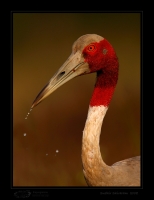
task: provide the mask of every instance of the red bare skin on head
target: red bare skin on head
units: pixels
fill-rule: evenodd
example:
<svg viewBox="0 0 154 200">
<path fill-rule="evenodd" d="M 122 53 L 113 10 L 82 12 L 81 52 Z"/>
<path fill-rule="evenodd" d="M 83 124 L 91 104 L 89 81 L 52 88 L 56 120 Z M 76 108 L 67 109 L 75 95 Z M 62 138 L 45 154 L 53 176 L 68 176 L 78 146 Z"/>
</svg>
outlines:
<svg viewBox="0 0 154 200">
<path fill-rule="evenodd" d="M 93 43 L 84 48 L 83 52 L 82 52 L 86 62 L 90 65 L 89 66 L 91 73 L 93 72 L 97 72 L 97 78 L 95 86 L 90 103 L 90 106 L 97 106 L 101 105 L 108 106 L 111 100 L 118 78 L 118 70 L 119 66 L 118 59 L 114 50 L 110 43 L 105 39 L 97 43 Z"/>
</svg>

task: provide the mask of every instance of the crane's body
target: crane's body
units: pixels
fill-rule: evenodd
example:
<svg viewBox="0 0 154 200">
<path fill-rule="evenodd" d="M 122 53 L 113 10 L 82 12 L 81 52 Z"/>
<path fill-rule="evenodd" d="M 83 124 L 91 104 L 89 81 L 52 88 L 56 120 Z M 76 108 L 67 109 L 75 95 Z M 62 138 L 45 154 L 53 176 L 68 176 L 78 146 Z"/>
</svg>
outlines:
<svg viewBox="0 0 154 200">
<path fill-rule="evenodd" d="M 111 166 L 106 165 L 102 159 L 99 145 L 101 130 L 102 123 L 108 108 L 104 106 L 92 106 L 94 107 L 89 106 L 88 115 L 83 133 L 82 146 L 82 154 L 83 172 L 86 179 L 88 185 L 91 186 L 139 186 L 140 184 L 140 158 L 139 156 L 127 159 L 116 163 Z M 99 179 L 95 177 L 100 177 Z M 131 178 L 134 177 L 133 179 Z"/>
<path fill-rule="evenodd" d="M 73 78 L 78 76 L 95 72 L 97 73 L 97 77 L 93 93 L 90 102 L 87 119 L 85 125 L 83 133 L 82 146 L 82 154 L 83 172 L 88 185 L 91 186 L 140 186 L 140 156 L 133 157 L 116 163 L 111 166 L 106 165 L 101 156 L 99 144 L 100 137 L 102 124 L 114 92 L 118 79 L 118 74 L 119 66 L 118 59 L 114 50 L 110 43 L 107 40 L 100 36 L 95 34 L 88 34 L 80 37 L 73 45 L 72 49 L 72 53 L 70 56 L 58 71 L 48 83 L 41 91 L 36 98 L 33 103 L 31 109 L 41 102 L 45 98 L 54 91 L 62 85 Z"/>
</svg>

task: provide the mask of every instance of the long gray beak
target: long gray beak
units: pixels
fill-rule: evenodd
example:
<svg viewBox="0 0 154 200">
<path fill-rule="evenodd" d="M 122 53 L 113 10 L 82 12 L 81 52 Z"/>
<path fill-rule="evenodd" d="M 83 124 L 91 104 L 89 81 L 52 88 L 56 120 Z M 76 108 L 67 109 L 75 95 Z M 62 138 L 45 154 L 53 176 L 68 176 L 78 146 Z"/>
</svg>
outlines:
<svg viewBox="0 0 154 200">
<path fill-rule="evenodd" d="M 31 109 L 35 107 L 37 105 L 44 99 L 61 86 L 65 83 L 74 78 L 80 75 L 89 73 L 90 72 L 88 64 L 84 60 L 84 58 L 80 52 L 75 52 L 77 53 L 72 53 L 66 61 L 60 68 L 57 73 L 53 76 L 47 84 L 40 92 L 35 99 L 31 107 Z"/>
</svg>

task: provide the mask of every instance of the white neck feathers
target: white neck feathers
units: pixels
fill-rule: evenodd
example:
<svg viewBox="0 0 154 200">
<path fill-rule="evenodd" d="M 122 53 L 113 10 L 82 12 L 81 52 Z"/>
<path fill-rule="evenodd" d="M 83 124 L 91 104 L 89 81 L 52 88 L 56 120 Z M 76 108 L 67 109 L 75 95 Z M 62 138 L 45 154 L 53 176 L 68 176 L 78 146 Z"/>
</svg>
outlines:
<svg viewBox="0 0 154 200">
<path fill-rule="evenodd" d="M 102 123 L 106 113 L 108 107 L 102 105 L 100 106 L 92 106 L 94 107 L 89 106 L 89 109 L 88 114 L 83 133 L 82 146 L 82 158 L 83 168 L 83 172 L 87 181 L 90 180 L 95 185 L 94 181 L 96 180 L 96 176 L 100 177 L 100 174 L 104 173 L 104 176 L 108 175 L 110 176 L 109 168 L 107 167 L 110 167 L 106 165 L 102 159 L 99 145 L 99 141 L 101 132 Z"/>
<path fill-rule="evenodd" d="M 83 137 L 88 137 L 90 141 L 91 140 L 94 141 L 94 139 L 93 138 L 98 136 L 99 135 L 100 135 L 102 124 L 104 118 L 107 111 L 108 107 L 102 105 L 100 106 L 89 106 L 88 114 L 83 133 Z"/>
</svg>

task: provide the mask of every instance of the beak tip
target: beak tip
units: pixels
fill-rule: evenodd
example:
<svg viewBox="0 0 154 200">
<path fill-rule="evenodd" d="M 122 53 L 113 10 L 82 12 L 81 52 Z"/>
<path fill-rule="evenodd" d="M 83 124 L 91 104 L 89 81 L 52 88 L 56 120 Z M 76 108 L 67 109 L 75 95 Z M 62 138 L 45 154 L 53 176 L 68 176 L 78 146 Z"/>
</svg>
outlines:
<svg viewBox="0 0 154 200">
<path fill-rule="evenodd" d="M 33 101 L 31 108 L 29 109 L 33 109 L 37 104 L 34 102 Z"/>
</svg>

